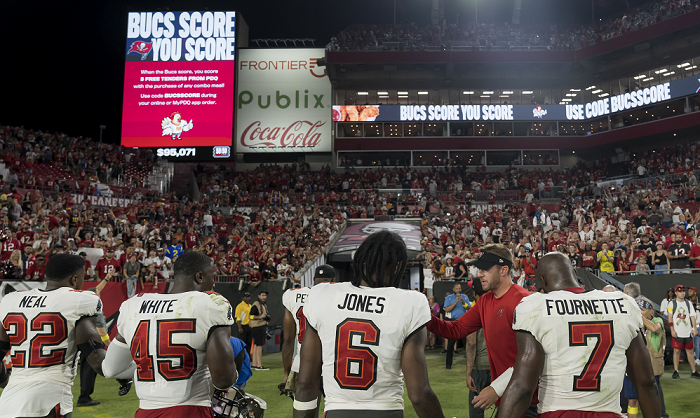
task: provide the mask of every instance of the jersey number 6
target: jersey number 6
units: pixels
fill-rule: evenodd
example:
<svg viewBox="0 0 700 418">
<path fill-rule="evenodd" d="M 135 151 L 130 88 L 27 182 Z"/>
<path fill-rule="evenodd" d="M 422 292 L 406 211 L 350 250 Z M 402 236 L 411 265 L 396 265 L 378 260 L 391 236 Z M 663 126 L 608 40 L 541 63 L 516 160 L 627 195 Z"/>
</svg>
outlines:
<svg viewBox="0 0 700 418">
<path fill-rule="evenodd" d="M 614 344 L 614 338 L 613 321 L 595 321 L 591 322 L 569 322 L 569 346 L 588 346 L 588 338 L 597 338 L 596 344 L 583 370 L 580 375 L 574 376 L 573 383 L 573 391 L 600 391 L 600 380 L 601 374 Z"/>
<path fill-rule="evenodd" d="M 167 381 L 185 380 L 192 376 L 197 368 L 197 360 L 196 351 L 187 344 L 177 344 L 172 342 L 173 333 L 196 333 L 196 319 L 181 319 L 179 320 L 157 320 L 156 347 L 157 367 L 160 375 Z M 131 354 L 137 366 L 137 376 L 139 381 L 155 381 L 154 366 L 154 359 L 149 350 L 149 344 L 151 320 L 142 320 L 138 325 L 131 344 Z M 179 359 L 179 366 L 174 366 L 173 359 Z"/>
<path fill-rule="evenodd" d="M 342 389 L 357 390 L 367 390 L 377 381 L 377 365 L 378 357 L 369 347 L 365 347 L 355 344 L 359 336 L 359 344 L 373 346 L 379 346 L 380 329 L 370 320 L 354 319 L 348 318 L 336 327 L 336 342 L 334 376 L 336 381 Z"/>
</svg>

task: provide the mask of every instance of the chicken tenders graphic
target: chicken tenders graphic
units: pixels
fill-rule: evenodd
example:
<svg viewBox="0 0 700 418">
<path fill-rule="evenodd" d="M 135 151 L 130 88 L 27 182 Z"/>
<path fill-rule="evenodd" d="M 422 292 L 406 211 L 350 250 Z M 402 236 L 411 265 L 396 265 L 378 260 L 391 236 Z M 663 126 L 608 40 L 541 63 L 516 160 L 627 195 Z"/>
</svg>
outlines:
<svg viewBox="0 0 700 418">
<path fill-rule="evenodd" d="M 366 121 L 371 118 L 377 117 L 380 112 L 378 106 L 352 105 L 347 105 L 343 106 L 334 107 L 334 111 L 339 112 L 334 114 L 334 121 L 338 121 L 342 122 L 347 121 Z"/>
<path fill-rule="evenodd" d="M 369 107 L 365 107 L 359 114 L 358 120 L 361 121 L 365 121 L 369 118 L 371 117 L 375 117 L 379 115 L 379 107 L 370 106 Z"/>
</svg>

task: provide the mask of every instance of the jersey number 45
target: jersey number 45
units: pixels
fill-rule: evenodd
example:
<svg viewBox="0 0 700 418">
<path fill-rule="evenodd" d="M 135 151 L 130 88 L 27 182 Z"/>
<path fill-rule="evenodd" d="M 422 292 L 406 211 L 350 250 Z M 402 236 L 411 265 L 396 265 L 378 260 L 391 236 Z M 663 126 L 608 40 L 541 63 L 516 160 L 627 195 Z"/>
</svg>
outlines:
<svg viewBox="0 0 700 418">
<path fill-rule="evenodd" d="M 139 381 L 155 382 L 154 364 L 157 365 L 158 372 L 166 381 L 186 380 L 194 374 L 197 368 L 197 359 L 196 350 L 189 345 L 173 343 L 173 333 L 196 333 L 196 319 L 156 320 L 156 348 L 155 359 L 149 348 L 151 324 L 152 320 L 142 320 L 138 325 L 131 344 L 131 354 L 137 366 L 137 377 Z M 178 360 L 179 366 L 174 365 L 174 360 Z"/>
</svg>

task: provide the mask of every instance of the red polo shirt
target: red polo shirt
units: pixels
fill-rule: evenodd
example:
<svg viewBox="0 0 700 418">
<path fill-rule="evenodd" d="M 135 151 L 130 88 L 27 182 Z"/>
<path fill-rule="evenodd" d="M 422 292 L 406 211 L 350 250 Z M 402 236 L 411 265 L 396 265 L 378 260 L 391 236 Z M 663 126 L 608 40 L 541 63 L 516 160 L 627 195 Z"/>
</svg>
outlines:
<svg viewBox="0 0 700 418">
<path fill-rule="evenodd" d="M 483 328 L 487 349 L 490 354 L 489 358 L 490 370 L 493 381 L 509 368 L 514 367 L 518 349 L 516 339 L 516 332 L 512 329 L 514 309 L 524 297 L 529 296 L 529 291 L 518 285 L 512 285 L 502 297 L 496 298 L 492 292 L 487 292 L 463 315 L 458 320 L 448 322 L 433 316 L 427 327 L 428 331 L 452 340 L 463 338 L 476 331 Z M 532 403 L 538 403 L 538 393 L 536 390 L 533 396 Z M 499 399 L 497 405 L 501 404 Z"/>
</svg>

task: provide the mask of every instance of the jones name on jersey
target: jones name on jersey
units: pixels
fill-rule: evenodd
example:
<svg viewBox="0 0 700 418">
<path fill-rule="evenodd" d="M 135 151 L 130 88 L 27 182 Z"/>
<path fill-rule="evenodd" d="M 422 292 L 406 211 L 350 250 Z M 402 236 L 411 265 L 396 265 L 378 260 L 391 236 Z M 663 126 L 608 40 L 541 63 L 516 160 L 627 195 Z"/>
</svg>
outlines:
<svg viewBox="0 0 700 418">
<path fill-rule="evenodd" d="M 430 321 L 430 311 L 425 297 L 421 293 L 389 287 L 376 288 L 356 287 L 350 283 L 324 284 L 315 285 L 309 292 L 309 299 L 304 309 L 309 326 L 316 331 L 322 343 L 322 371 L 326 410 L 403 410 L 403 374 L 401 368 L 401 355 L 405 342 Z"/>
</svg>

